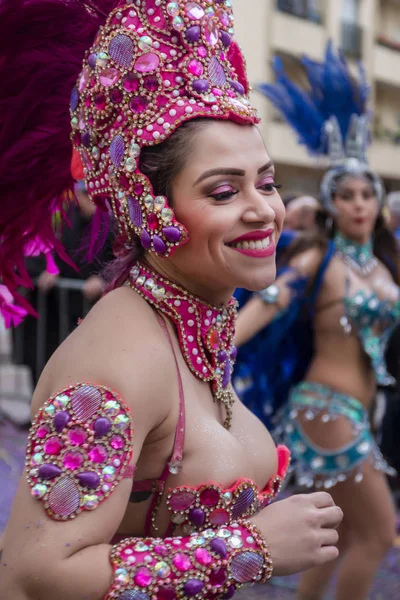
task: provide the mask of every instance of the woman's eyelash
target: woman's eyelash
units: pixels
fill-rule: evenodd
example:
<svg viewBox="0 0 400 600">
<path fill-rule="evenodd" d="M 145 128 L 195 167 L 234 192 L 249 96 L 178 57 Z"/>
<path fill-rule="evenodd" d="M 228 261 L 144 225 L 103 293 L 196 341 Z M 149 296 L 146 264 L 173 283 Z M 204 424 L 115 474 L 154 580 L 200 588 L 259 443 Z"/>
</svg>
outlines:
<svg viewBox="0 0 400 600">
<path fill-rule="evenodd" d="M 239 193 L 237 190 L 232 189 L 228 189 L 217 193 L 211 193 L 210 195 L 213 199 L 221 201 L 222 200 L 228 199 L 235 195 Z M 281 189 L 283 186 L 280 184 L 276 184 L 272 182 L 267 182 L 258 187 L 260 188 L 259 189 L 269 188 L 268 191 L 272 190 L 273 188 L 277 189 Z"/>
</svg>

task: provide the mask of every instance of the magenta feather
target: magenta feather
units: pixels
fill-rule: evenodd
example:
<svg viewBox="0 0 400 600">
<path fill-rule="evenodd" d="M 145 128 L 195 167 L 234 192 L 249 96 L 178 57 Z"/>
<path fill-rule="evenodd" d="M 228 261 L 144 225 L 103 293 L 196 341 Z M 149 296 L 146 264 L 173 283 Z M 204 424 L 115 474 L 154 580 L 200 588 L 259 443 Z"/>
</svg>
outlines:
<svg viewBox="0 0 400 600">
<path fill-rule="evenodd" d="M 62 247 L 53 232 L 52 219 L 54 212 L 61 209 L 67 191 L 72 189 L 73 181 L 70 173 L 71 155 L 69 102 L 71 91 L 80 73 L 85 52 L 89 49 L 99 28 L 113 8 L 120 3 L 116 0 L 0 0 L 0 273 L 4 283 L 15 294 L 17 285 L 30 286 L 30 279 L 24 267 L 24 248 L 37 238 L 68 260 Z"/>
</svg>

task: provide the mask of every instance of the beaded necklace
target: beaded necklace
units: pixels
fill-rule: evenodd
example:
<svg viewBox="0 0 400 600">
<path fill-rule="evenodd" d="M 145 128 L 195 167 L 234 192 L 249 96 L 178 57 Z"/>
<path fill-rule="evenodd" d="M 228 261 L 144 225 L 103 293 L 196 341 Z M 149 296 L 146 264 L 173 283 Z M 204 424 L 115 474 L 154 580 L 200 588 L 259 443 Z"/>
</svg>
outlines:
<svg viewBox="0 0 400 600">
<path fill-rule="evenodd" d="M 363 245 L 349 240 L 339 233 L 335 235 L 334 242 L 336 253 L 344 262 L 360 276 L 365 277 L 369 275 L 378 265 L 378 261 L 373 253 L 373 244 L 372 239 Z"/>
<path fill-rule="evenodd" d="M 224 405 L 226 413 L 224 427 L 230 430 L 232 419 L 232 406 L 235 400 L 235 396 L 231 384 L 231 377 L 235 360 L 237 355 L 237 350 L 233 343 L 237 310 L 237 302 L 233 297 L 227 305 L 217 306 L 210 304 L 191 294 L 177 284 L 166 279 L 148 266 L 138 262 L 131 270 L 128 285 L 139 293 L 146 301 L 168 317 L 176 326 L 178 332 L 180 347 L 186 362 L 192 373 L 199 379 L 205 382 L 210 382 L 214 400 L 220 402 Z"/>
</svg>

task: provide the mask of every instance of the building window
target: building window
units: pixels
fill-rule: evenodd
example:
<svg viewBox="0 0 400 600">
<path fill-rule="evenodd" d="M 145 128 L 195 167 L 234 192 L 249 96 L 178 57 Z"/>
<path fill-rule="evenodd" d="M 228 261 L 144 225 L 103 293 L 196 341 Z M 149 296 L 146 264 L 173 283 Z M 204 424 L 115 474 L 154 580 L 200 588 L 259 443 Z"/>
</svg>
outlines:
<svg viewBox="0 0 400 600">
<path fill-rule="evenodd" d="M 342 0 L 342 12 L 341 35 L 341 47 L 344 53 L 355 58 L 360 58 L 362 54 L 362 38 L 363 30 L 359 24 L 360 10 L 360 0 Z"/>
<path fill-rule="evenodd" d="M 277 0 L 277 9 L 282 12 L 283 12 L 302 18 L 318 23 L 322 22 L 320 10 L 317 8 L 318 0 Z"/>
</svg>

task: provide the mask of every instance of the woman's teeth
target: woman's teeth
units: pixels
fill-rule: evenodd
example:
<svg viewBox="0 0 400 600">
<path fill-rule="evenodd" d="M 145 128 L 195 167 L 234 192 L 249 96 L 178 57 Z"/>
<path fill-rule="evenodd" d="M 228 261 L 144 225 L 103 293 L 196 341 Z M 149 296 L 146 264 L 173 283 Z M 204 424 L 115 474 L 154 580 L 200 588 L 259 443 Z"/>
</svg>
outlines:
<svg viewBox="0 0 400 600">
<path fill-rule="evenodd" d="M 251 250 L 260 250 L 265 249 L 269 247 L 271 242 L 271 235 L 261 240 L 251 241 L 243 241 L 230 244 L 230 246 L 238 249 Z"/>
</svg>

